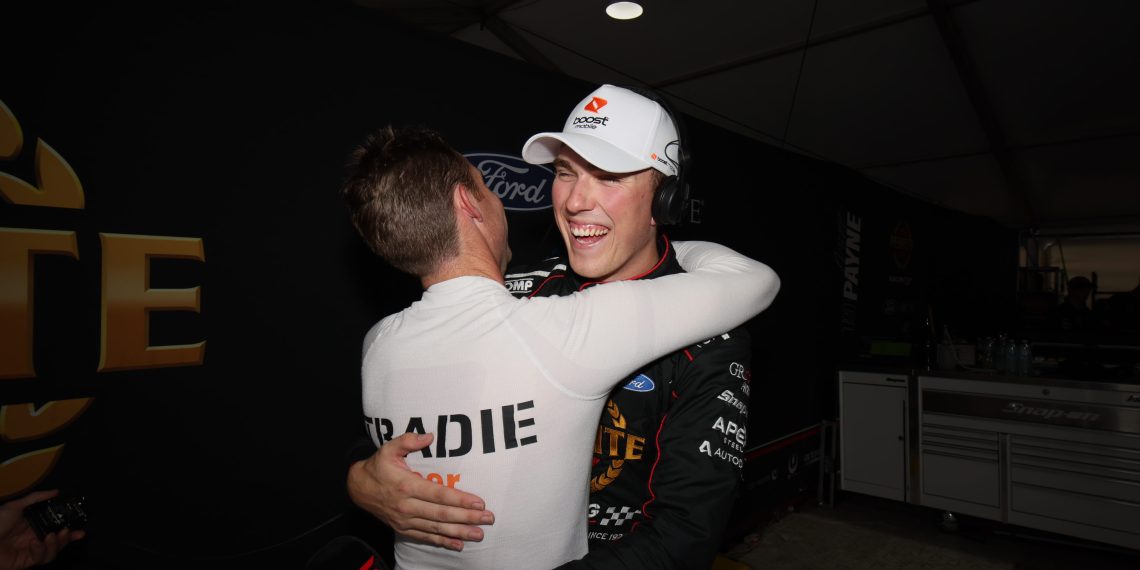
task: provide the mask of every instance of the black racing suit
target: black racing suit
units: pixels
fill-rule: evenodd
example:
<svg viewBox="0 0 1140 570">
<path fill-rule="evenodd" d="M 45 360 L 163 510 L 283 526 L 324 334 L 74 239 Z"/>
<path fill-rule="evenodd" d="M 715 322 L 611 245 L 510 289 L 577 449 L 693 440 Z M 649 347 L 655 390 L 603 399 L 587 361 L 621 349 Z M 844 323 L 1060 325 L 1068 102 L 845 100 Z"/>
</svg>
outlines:
<svg viewBox="0 0 1140 570">
<path fill-rule="evenodd" d="M 584 559 L 567 564 L 563 568 L 709 568 L 713 563 L 741 480 L 746 433 L 750 370 L 750 337 L 742 327 L 654 361 L 619 384 L 609 397 L 596 434 L 589 511 L 589 553 Z M 551 258 L 534 267 L 514 268 L 505 276 L 508 289 L 517 297 L 566 295 L 596 284 L 574 274 L 562 258 Z M 663 237 L 657 243 L 662 255 L 656 267 L 640 278 L 649 279 L 683 271 L 668 240 Z"/>
</svg>

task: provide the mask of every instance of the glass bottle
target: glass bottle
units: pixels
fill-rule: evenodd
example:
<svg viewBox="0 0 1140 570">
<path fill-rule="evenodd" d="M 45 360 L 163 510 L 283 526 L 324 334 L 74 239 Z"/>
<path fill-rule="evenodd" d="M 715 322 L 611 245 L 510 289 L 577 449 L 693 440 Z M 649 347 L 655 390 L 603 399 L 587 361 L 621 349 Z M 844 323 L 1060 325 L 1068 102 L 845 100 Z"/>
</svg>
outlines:
<svg viewBox="0 0 1140 570">
<path fill-rule="evenodd" d="M 1000 374 L 1004 374 L 1006 371 L 1005 350 L 1006 338 L 1004 334 L 999 334 L 993 343 L 992 356 L 993 368 Z"/>
<path fill-rule="evenodd" d="M 979 368 L 986 369 L 993 368 L 993 338 L 985 335 L 978 340 L 976 348 L 976 363 Z"/>
<path fill-rule="evenodd" d="M 1018 376 L 1032 376 L 1032 350 L 1031 345 L 1028 339 L 1024 339 L 1019 343 L 1017 351 L 1018 361 Z"/>
<path fill-rule="evenodd" d="M 1015 340 L 1011 338 L 1005 340 L 1002 352 L 1003 354 L 1003 361 L 1005 369 L 1004 373 L 1014 375 L 1018 374 L 1017 344 Z"/>
</svg>

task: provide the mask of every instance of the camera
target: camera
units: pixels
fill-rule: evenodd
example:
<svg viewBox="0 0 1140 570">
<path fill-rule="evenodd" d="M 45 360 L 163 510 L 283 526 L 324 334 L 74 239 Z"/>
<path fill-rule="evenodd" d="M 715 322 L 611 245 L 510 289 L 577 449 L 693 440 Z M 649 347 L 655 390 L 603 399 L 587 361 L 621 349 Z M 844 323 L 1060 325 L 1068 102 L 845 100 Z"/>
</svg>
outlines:
<svg viewBox="0 0 1140 570">
<path fill-rule="evenodd" d="M 66 528 L 78 530 L 84 528 L 87 522 L 86 498 L 82 496 L 73 496 L 71 497 L 57 497 L 30 505 L 24 509 L 23 513 L 25 518 L 40 540 L 44 539 L 47 535 Z"/>
</svg>

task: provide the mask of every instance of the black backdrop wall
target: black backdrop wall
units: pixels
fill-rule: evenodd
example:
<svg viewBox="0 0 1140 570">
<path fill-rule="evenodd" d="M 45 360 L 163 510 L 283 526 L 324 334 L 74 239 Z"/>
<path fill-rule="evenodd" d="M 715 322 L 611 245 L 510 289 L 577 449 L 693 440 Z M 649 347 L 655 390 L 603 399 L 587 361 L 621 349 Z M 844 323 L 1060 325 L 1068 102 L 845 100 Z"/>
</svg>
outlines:
<svg viewBox="0 0 1140 570">
<path fill-rule="evenodd" d="M 154 13 L 93 3 L 30 2 L 1 9 L 8 33 L 1 36 L 0 121 L 0 256 L 3 359 L 0 363 L 0 494 L 11 498 L 38 487 L 86 494 L 93 514 L 88 539 L 70 549 L 64 565 L 103 568 L 299 566 L 334 534 L 353 530 L 343 494 L 344 450 L 360 431 L 359 352 L 364 331 L 381 316 L 402 308 L 418 296 L 418 284 L 382 265 L 358 242 L 336 192 L 346 155 L 368 131 L 385 124 L 423 123 L 438 129 L 462 152 L 516 155 L 530 133 L 559 128 L 567 111 L 593 87 L 449 40 L 402 29 L 368 10 L 329 3 L 277 3 L 272 9 L 162 5 Z M 987 223 L 934 211 L 832 166 L 771 148 L 704 124 L 691 123 L 694 192 L 703 202 L 700 220 L 673 237 L 719 240 L 769 263 L 783 276 L 783 290 L 771 309 L 751 323 L 755 341 L 750 442 L 754 445 L 809 428 L 831 414 L 834 366 L 875 336 L 898 337 L 921 302 L 938 233 L 974 226 L 977 244 L 1007 239 L 1005 232 Z M 558 245 L 546 211 L 511 213 L 512 245 L 518 259 L 545 255 Z M 850 299 L 850 215 L 862 220 L 857 300 Z M 997 294 L 988 280 L 967 278 L 976 292 Z M 979 246 L 991 260 L 1011 256 Z"/>
</svg>

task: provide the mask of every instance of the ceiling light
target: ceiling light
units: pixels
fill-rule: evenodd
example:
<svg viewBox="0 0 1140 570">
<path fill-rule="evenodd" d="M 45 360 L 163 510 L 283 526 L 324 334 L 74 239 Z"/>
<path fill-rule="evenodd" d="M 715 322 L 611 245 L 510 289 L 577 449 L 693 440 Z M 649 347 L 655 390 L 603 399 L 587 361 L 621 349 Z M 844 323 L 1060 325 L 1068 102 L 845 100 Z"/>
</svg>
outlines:
<svg viewBox="0 0 1140 570">
<path fill-rule="evenodd" d="M 629 20 L 634 19 L 642 15 L 643 9 L 641 5 L 637 2 L 627 1 L 614 1 L 609 3 L 606 9 L 606 13 L 612 18 L 619 20 Z"/>
</svg>

